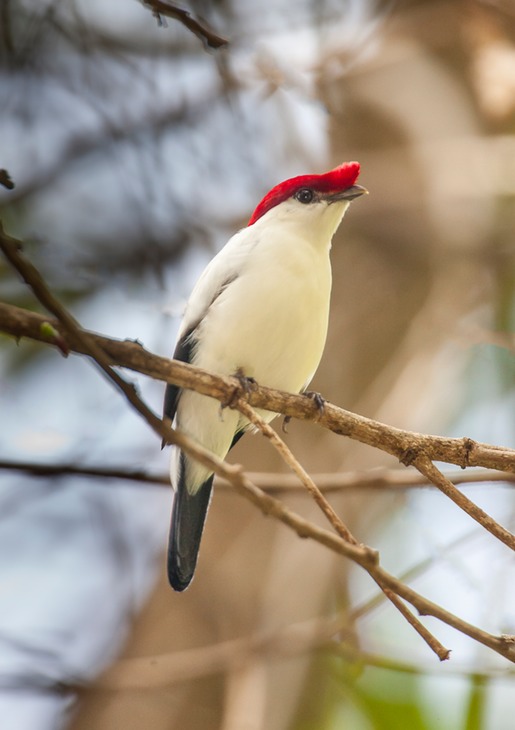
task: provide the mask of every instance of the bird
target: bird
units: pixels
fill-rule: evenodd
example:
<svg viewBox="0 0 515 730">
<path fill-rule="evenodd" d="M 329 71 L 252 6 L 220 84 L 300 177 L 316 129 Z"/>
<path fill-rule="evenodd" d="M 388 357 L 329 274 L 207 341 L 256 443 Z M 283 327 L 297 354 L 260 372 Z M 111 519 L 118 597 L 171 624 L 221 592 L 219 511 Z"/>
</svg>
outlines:
<svg viewBox="0 0 515 730">
<path fill-rule="evenodd" d="M 268 192 L 254 210 L 246 227 L 238 231 L 208 264 L 195 285 L 188 301 L 178 333 L 173 358 L 224 376 L 235 375 L 250 382 L 294 393 L 304 393 L 318 367 L 326 341 L 332 280 L 330 253 L 332 239 L 351 201 L 369 191 L 356 183 L 360 170 L 358 162 L 346 162 L 325 173 L 300 175 L 279 183 Z M 211 498 L 214 473 L 174 446 L 170 464 L 170 477 L 174 492 L 167 560 L 168 581 L 175 591 L 184 591 L 191 583 L 196 567 L 202 534 Z M 168 383 L 165 394 L 163 417 L 176 428 L 222 459 L 251 426 L 248 420 L 235 409 L 223 409 L 216 399 Z M 277 414 L 260 409 L 259 414 L 269 423 Z"/>
</svg>

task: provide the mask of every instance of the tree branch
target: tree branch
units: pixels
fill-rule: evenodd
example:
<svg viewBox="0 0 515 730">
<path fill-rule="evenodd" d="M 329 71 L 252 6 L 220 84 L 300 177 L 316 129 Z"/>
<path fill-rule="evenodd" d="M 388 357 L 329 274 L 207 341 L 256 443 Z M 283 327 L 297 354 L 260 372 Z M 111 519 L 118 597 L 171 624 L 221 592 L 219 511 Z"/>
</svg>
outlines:
<svg viewBox="0 0 515 730">
<path fill-rule="evenodd" d="M 44 318 L 40 319 L 37 339 L 54 341 L 64 352 L 62 338 L 73 348 L 88 355 L 121 392 L 152 428 L 164 439 L 179 446 L 185 452 L 217 474 L 229 480 L 236 491 L 251 501 L 266 515 L 271 515 L 290 527 L 301 537 L 314 539 L 334 551 L 349 558 L 369 572 L 375 581 L 412 605 L 422 614 L 432 615 L 497 652 L 511 661 L 515 661 L 515 637 L 492 635 L 466 622 L 430 601 L 381 568 L 378 553 L 366 545 L 357 545 L 312 524 L 287 508 L 278 500 L 264 493 L 245 476 L 241 467 L 229 465 L 159 419 L 138 397 L 133 386 L 125 382 L 112 368 L 113 360 L 108 348 L 113 341 L 93 335 L 85 331 L 50 292 L 39 272 L 20 252 L 20 243 L 4 233 L 0 225 L 0 247 L 7 258 L 32 289 L 41 303 L 57 316 L 57 322 L 50 323 Z M 467 465 L 470 461 L 470 454 L 479 451 L 483 454 L 502 454 L 501 462 L 506 470 L 515 471 L 515 461 L 507 450 L 474 443 L 467 440 L 440 439 L 401 431 L 326 404 L 322 418 L 312 399 L 257 387 L 256 392 L 250 394 L 249 401 L 255 395 L 259 406 L 288 415 L 298 415 L 288 411 L 300 408 L 301 417 L 324 421 L 333 430 L 396 454 L 401 443 L 407 447 L 400 453 L 403 463 L 413 463 L 424 450 L 415 448 L 419 441 L 428 445 L 436 441 L 444 442 L 452 454 L 457 447 Z M 238 378 L 217 378 L 187 366 L 185 372 L 191 379 L 191 383 L 177 383 L 202 392 L 203 378 L 216 387 L 232 391 L 222 395 L 221 401 L 230 402 L 240 390 Z M 280 408 L 274 407 L 275 399 L 287 403 Z M 426 468 L 427 464 L 421 459 L 418 468 Z M 338 425 L 331 425 L 331 419 L 339 419 Z M 426 640 L 434 638 L 427 632 Z M 137 346 L 140 356 L 143 350 Z"/>
<path fill-rule="evenodd" d="M 429 459 L 457 465 L 462 468 L 477 466 L 515 474 L 515 450 L 478 442 L 468 438 L 448 438 L 398 429 L 340 408 L 326 401 L 322 414 L 311 398 L 301 395 L 296 395 L 258 385 L 248 394 L 247 401 L 251 406 L 268 410 L 305 421 L 312 421 L 336 433 L 384 451 L 394 456 L 404 463 L 412 463 L 417 453 L 423 452 Z M 185 363 L 158 356 L 148 351 L 138 342 L 105 337 L 88 331 L 84 331 L 103 349 L 111 364 L 131 369 L 153 378 L 178 385 L 215 398 L 223 402 L 230 402 L 240 385 L 236 378 L 219 376 Z M 25 337 L 48 344 L 57 345 L 45 332 L 45 324 L 51 324 L 66 340 L 70 351 L 80 354 L 87 354 L 82 344 L 72 333 L 67 336 L 59 322 L 39 314 L 8 304 L 0 303 L 0 330 L 18 339 Z"/>
</svg>

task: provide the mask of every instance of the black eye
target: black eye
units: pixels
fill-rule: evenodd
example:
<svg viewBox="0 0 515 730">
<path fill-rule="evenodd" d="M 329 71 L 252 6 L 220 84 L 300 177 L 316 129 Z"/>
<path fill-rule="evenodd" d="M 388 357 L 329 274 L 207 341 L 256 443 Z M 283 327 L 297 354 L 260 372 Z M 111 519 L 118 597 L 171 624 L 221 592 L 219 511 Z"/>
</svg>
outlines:
<svg viewBox="0 0 515 730">
<path fill-rule="evenodd" d="M 308 204 L 312 202 L 314 197 L 314 193 L 313 190 L 306 188 L 299 190 L 294 196 L 300 203 L 304 204 Z"/>
</svg>

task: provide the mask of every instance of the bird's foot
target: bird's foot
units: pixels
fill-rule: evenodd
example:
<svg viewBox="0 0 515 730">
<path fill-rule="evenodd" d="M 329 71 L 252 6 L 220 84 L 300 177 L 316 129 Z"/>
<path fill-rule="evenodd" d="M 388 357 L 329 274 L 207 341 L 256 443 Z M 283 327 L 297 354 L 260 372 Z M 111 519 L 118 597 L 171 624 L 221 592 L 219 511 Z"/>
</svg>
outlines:
<svg viewBox="0 0 515 730">
<path fill-rule="evenodd" d="M 314 391 L 304 391 L 303 395 L 311 399 L 315 403 L 318 413 L 318 417 L 322 416 L 324 412 L 325 402 L 326 402 L 322 395 L 318 392 Z"/>
<path fill-rule="evenodd" d="M 222 409 L 229 407 L 231 408 L 235 406 L 238 400 L 243 396 L 248 396 L 257 386 L 257 382 L 253 377 L 249 377 L 244 374 L 243 370 L 239 368 L 234 374 L 234 377 L 239 381 L 239 385 L 235 386 L 234 390 L 226 401 L 222 403 Z"/>
<path fill-rule="evenodd" d="M 245 395 L 249 395 L 252 391 L 256 389 L 257 385 L 257 381 L 253 377 L 249 377 L 244 374 L 243 370 L 239 368 L 233 376 L 239 381 L 241 389 L 245 394 Z"/>
</svg>

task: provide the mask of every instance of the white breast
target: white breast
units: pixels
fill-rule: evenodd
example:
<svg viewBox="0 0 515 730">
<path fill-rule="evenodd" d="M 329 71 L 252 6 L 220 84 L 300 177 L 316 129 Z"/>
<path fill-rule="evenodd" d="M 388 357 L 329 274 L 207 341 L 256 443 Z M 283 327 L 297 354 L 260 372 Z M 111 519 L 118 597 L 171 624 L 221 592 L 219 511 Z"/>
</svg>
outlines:
<svg viewBox="0 0 515 730">
<path fill-rule="evenodd" d="M 209 309 L 199 329 L 199 346 L 194 363 L 213 372 L 232 374 L 240 368 L 247 377 L 253 377 L 261 384 L 298 393 L 309 382 L 319 364 L 326 340 L 331 282 L 329 250 L 317 250 L 306 240 L 291 235 L 276 242 L 269 237 L 254 247 L 238 277 L 226 288 Z"/>
</svg>

